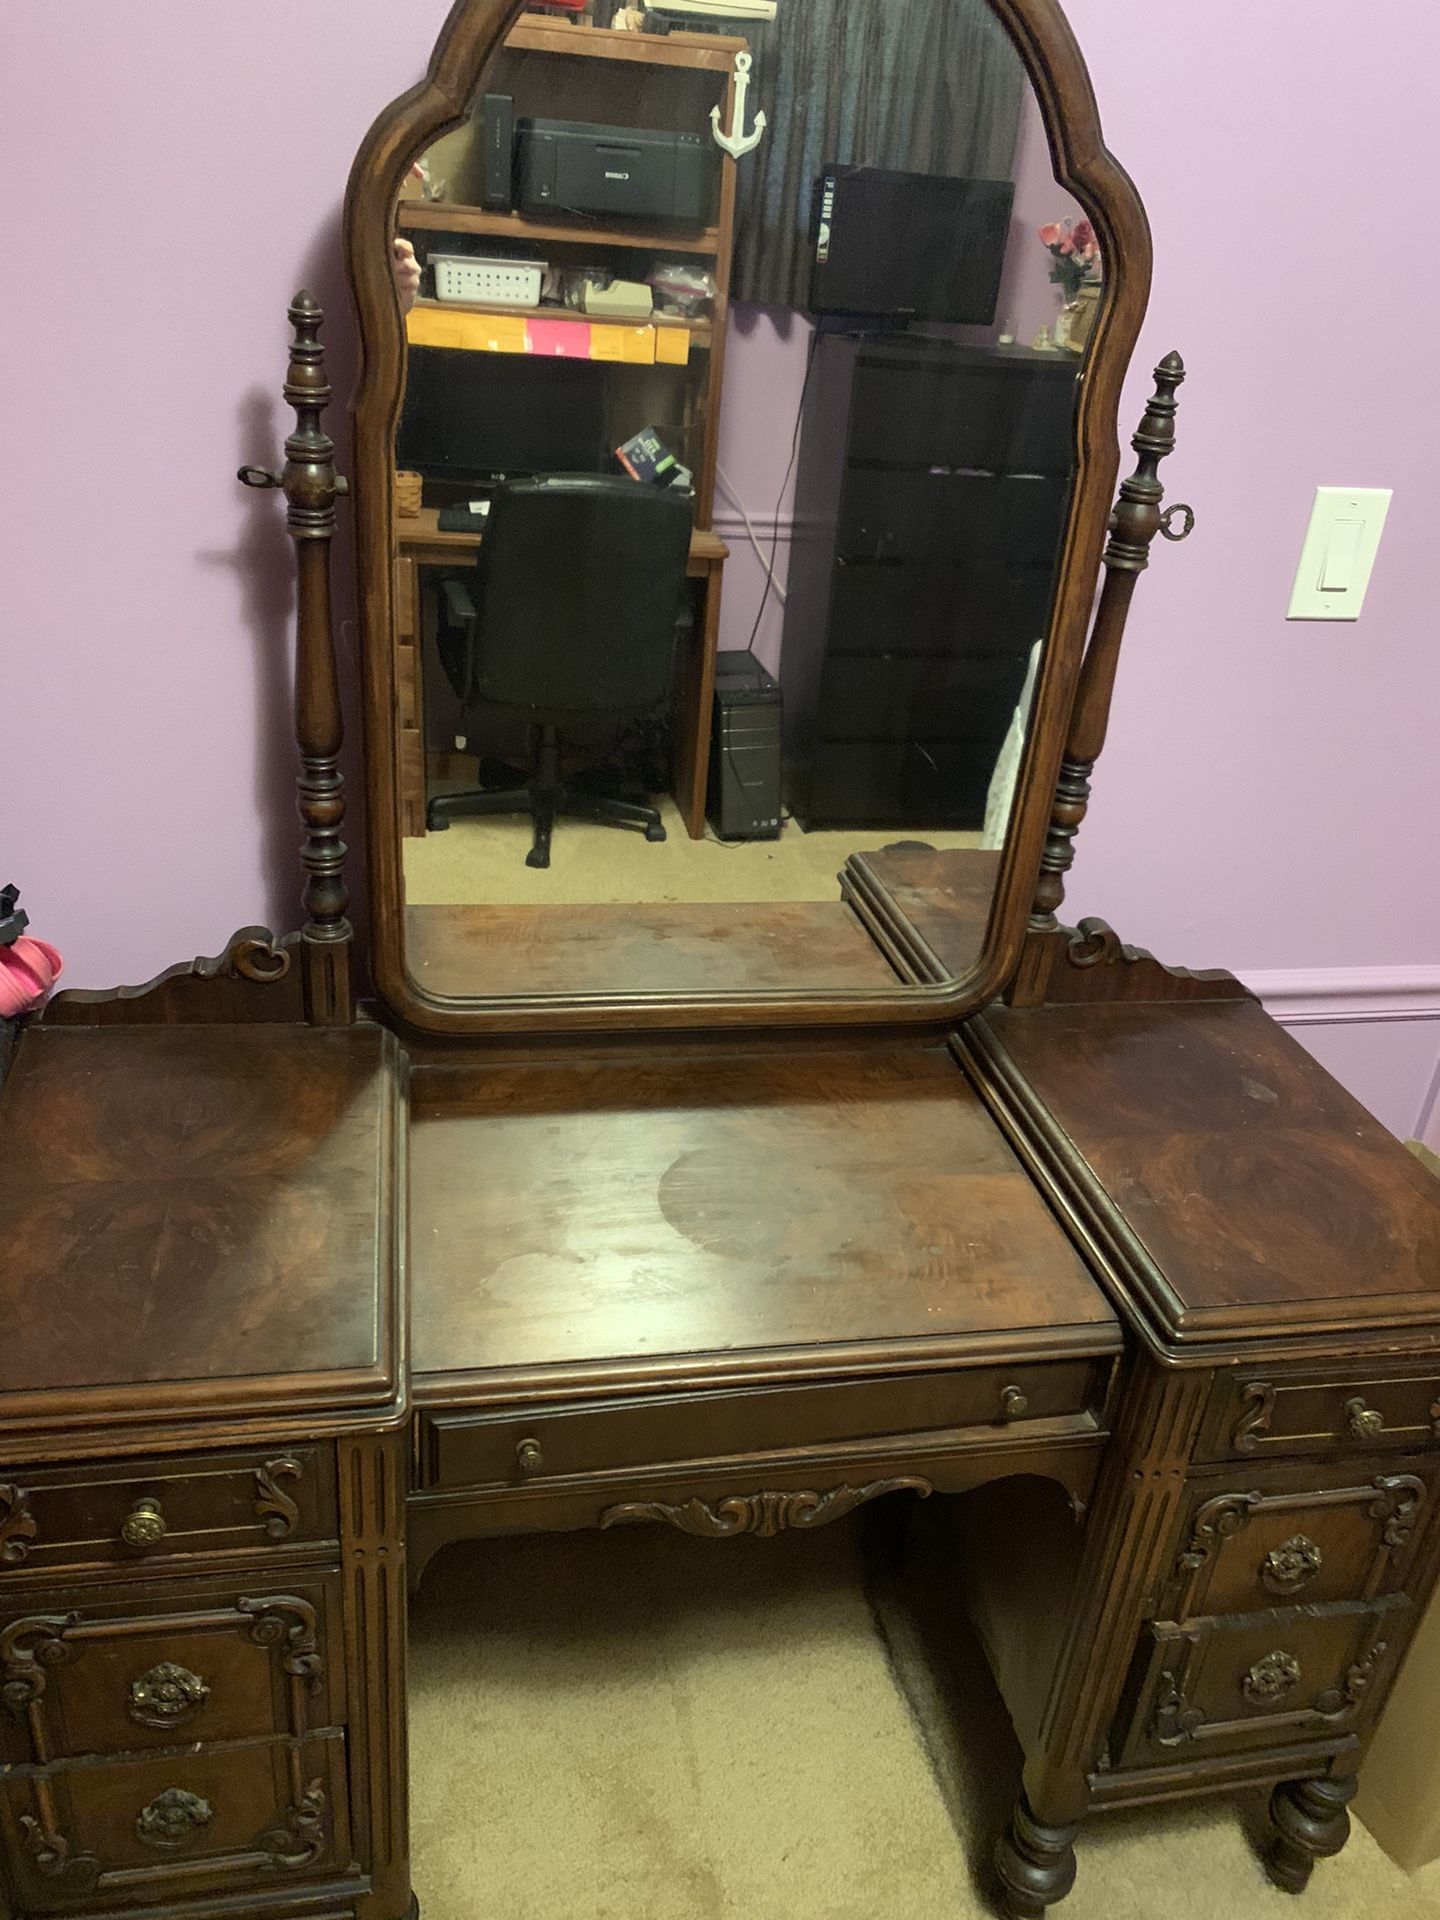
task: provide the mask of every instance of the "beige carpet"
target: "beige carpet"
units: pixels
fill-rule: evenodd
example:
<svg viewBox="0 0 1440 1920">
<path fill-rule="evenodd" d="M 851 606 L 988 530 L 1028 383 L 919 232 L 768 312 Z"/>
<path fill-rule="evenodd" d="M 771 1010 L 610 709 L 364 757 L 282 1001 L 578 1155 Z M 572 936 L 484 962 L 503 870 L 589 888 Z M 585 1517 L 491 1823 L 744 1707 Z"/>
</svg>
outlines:
<svg viewBox="0 0 1440 1920">
<path fill-rule="evenodd" d="M 796 821 L 787 821 L 778 840 L 731 843 L 690 839 L 671 800 L 660 803 L 668 837 L 664 843 L 648 843 L 640 833 L 579 821 L 556 822 L 550 869 L 534 870 L 524 865 L 533 832 L 525 818 L 456 820 L 448 830 L 402 841 L 406 897 L 410 905 L 673 902 L 827 901 L 839 899 L 837 876 L 849 855 L 910 837 L 944 848 L 978 846 L 981 837 L 972 831 L 868 830 L 805 832 Z"/>
<path fill-rule="evenodd" d="M 467 1544 L 434 1561 L 412 1616 L 413 1877 L 426 1920 L 959 1920 L 991 1913 L 986 1853 L 1017 1789 L 1019 1756 L 975 1643 L 955 1631 L 925 1530 L 945 1522 L 940 1502 L 923 1511 L 909 1568 L 865 1584 L 857 1525 L 768 1540 L 697 1541 L 657 1528 Z M 1440 1920 L 1438 1869 L 1407 1878 L 1361 1828 L 1298 1902 L 1268 1886 L 1247 1840 L 1264 1800 L 1114 1814 L 1083 1831 L 1077 1890 L 1056 1912 L 1071 1920 L 1290 1920 Z"/>
</svg>

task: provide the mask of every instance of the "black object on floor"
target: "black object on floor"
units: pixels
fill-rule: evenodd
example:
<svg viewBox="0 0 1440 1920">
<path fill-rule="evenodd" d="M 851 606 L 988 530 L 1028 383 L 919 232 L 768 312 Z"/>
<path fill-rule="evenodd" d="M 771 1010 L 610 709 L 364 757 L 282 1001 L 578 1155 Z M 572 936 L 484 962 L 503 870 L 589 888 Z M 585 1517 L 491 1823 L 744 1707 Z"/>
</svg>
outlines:
<svg viewBox="0 0 1440 1920">
<path fill-rule="evenodd" d="M 750 651 L 728 651 L 717 654 L 707 814 L 717 836 L 730 841 L 777 838 L 781 830 L 781 760 L 782 698 L 780 685 Z"/>
</svg>

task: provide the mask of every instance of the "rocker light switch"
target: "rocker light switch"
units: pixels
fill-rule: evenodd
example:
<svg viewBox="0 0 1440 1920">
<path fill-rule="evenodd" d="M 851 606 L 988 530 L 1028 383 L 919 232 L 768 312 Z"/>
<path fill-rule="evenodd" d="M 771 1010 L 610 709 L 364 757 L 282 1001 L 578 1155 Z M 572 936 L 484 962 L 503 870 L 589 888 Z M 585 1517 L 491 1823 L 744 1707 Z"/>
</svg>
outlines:
<svg viewBox="0 0 1440 1920">
<path fill-rule="evenodd" d="M 1351 489 L 1318 487 L 1286 618 L 1317 620 L 1353 620 L 1359 617 L 1392 494 L 1391 489 Z"/>
</svg>

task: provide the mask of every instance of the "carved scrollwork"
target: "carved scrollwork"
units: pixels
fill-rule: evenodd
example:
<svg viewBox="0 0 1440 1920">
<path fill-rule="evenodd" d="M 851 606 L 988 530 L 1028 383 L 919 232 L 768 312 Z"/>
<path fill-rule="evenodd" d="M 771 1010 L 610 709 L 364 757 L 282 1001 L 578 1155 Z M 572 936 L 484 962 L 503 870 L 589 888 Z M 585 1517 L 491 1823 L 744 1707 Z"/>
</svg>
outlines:
<svg viewBox="0 0 1440 1920">
<path fill-rule="evenodd" d="M 65 1615 L 32 1615 L 12 1622 L 0 1635 L 0 1698 L 6 1709 L 18 1717 L 45 1693 L 46 1671 L 68 1661 L 75 1651 L 65 1637 L 80 1617 L 73 1613 Z"/>
<path fill-rule="evenodd" d="M 895 1477 L 856 1488 L 844 1485 L 825 1492 L 768 1490 L 751 1495 L 729 1497 L 711 1505 L 697 1497 L 678 1505 L 656 1502 L 626 1502 L 602 1511 L 600 1527 L 643 1521 L 661 1521 L 697 1537 L 718 1538 L 750 1534 L 767 1539 L 787 1529 L 808 1529 L 836 1521 L 862 1504 L 892 1492 L 910 1490 L 925 1498 L 933 1489 L 931 1483 L 918 1477 Z"/>
<path fill-rule="evenodd" d="M 296 1804 L 285 1810 L 282 1824 L 263 1833 L 257 1845 L 268 1856 L 264 1864 L 293 1870 L 310 1865 L 323 1853 L 326 1843 L 325 1819 L 327 1798 L 319 1778 L 311 1781 Z"/>
<path fill-rule="evenodd" d="M 46 1831 L 32 1815 L 21 1815 L 18 1823 L 35 1871 L 47 1878 L 79 1891 L 93 1887 L 101 1871 L 100 1862 L 93 1854 L 73 1852 L 69 1841 L 62 1836 Z"/>
<path fill-rule="evenodd" d="M 162 1729 L 183 1726 L 198 1716 L 209 1697 L 210 1688 L 201 1677 L 183 1666 L 172 1662 L 160 1662 L 134 1680 L 128 1690 L 126 1708 L 129 1718 L 137 1724 Z"/>
<path fill-rule="evenodd" d="M 1268 1706 L 1283 1698 L 1299 1684 L 1302 1676 L 1299 1663 L 1294 1656 L 1277 1648 L 1257 1661 L 1241 1679 L 1241 1692 L 1252 1705 Z"/>
<path fill-rule="evenodd" d="M 250 1617 L 249 1638 L 257 1645 L 280 1652 L 282 1669 L 289 1675 L 305 1682 L 312 1692 L 319 1688 L 323 1667 L 317 1643 L 317 1622 L 314 1607 L 294 1596 L 275 1596 L 260 1599 L 238 1598 L 236 1609 Z"/>
<path fill-rule="evenodd" d="M 202 1797 L 173 1786 L 164 1790 L 140 1812 L 135 1821 L 135 1832 L 142 1844 L 156 1851 L 177 1851 L 189 1844 L 214 1818 L 213 1806 Z"/>
<path fill-rule="evenodd" d="M 1241 1398 L 1245 1409 L 1233 1431 L 1231 1443 L 1233 1450 L 1242 1453 L 1251 1453 L 1255 1451 L 1260 1438 L 1268 1434 L 1276 1393 L 1274 1386 L 1267 1382 L 1249 1383 L 1243 1390 Z"/>
<path fill-rule="evenodd" d="M 1098 917 L 1083 918 L 1070 936 L 1065 953 L 1069 964 L 1077 968 L 1136 961 L 1152 957 L 1141 950 L 1123 943 L 1110 925 Z"/>
<path fill-rule="evenodd" d="M 1379 1476 L 1373 1481 L 1378 1497 L 1369 1509 L 1370 1518 L 1384 1522 L 1382 1541 L 1396 1555 L 1408 1544 L 1418 1509 L 1426 1494 L 1425 1483 L 1416 1476 L 1408 1475 Z"/>
<path fill-rule="evenodd" d="M 31 1511 L 27 1492 L 16 1484 L 0 1483 L 0 1565 L 12 1566 L 22 1564 L 28 1555 L 28 1544 L 38 1536 L 38 1525 Z"/>
<path fill-rule="evenodd" d="M 1268 1553 L 1260 1569 L 1261 1582 L 1273 1593 L 1287 1596 L 1296 1593 L 1321 1571 L 1322 1557 L 1319 1545 L 1301 1533 L 1292 1537 Z"/>
<path fill-rule="evenodd" d="M 1190 1542 L 1177 1561 L 1177 1573 L 1194 1573 L 1202 1568 L 1219 1541 L 1235 1536 L 1250 1522 L 1254 1509 L 1264 1500 L 1261 1491 L 1222 1494 L 1203 1504 L 1195 1513 Z"/>
<path fill-rule="evenodd" d="M 303 1473 L 300 1463 L 292 1458 L 284 1457 L 268 1461 L 253 1471 L 257 1493 L 255 1503 L 257 1516 L 264 1520 L 266 1534 L 273 1539 L 284 1539 L 293 1531 L 299 1519 L 299 1505 L 281 1488 L 280 1481 L 298 1481 Z"/>
<path fill-rule="evenodd" d="M 1388 1643 L 1382 1640 L 1376 1643 L 1364 1656 L 1349 1667 L 1341 1687 L 1325 1689 L 1314 1701 L 1315 1710 L 1326 1717 L 1337 1718 L 1349 1713 L 1361 1704 L 1373 1681 L 1378 1667 L 1388 1648 Z"/>
<path fill-rule="evenodd" d="M 1181 1690 L 1177 1673 L 1168 1669 L 1162 1673 L 1157 1690 L 1156 1702 L 1149 1729 L 1149 1737 L 1157 1744 L 1167 1747 L 1177 1746 L 1193 1738 L 1196 1732 L 1204 1723 L 1205 1716 L 1202 1710 L 1187 1703 Z"/>
<path fill-rule="evenodd" d="M 237 940 L 228 952 L 229 968 L 242 978 L 261 984 L 277 982 L 287 977 L 292 965 L 292 953 L 271 938 L 253 935 Z"/>
</svg>

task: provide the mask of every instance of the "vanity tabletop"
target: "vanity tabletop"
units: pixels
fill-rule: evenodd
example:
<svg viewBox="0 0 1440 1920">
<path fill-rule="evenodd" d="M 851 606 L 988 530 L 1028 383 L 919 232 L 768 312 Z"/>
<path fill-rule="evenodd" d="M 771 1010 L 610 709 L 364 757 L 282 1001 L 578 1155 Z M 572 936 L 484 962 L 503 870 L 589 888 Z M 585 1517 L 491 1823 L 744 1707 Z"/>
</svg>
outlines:
<svg viewBox="0 0 1440 1920">
<path fill-rule="evenodd" d="M 1251 998 L 1175 1004 L 1125 1004 L 989 1010 L 966 1031 L 983 1075 L 1033 1139 L 1040 1159 L 1113 1247 L 1144 1320 L 1173 1348 L 1242 1337 L 1355 1343 L 1369 1329 L 1376 1344 L 1393 1343 L 1402 1331 L 1432 1347 L 1440 1335 L 1440 1182 Z"/>
<path fill-rule="evenodd" d="M 688 1053 L 417 1070 L 412 1085 L 410 1202 L 415 1401 L 467 1401 L 529 1382 L 537 1392 L 565 1387 L 784 1368 L 796 1373 L 1118 1351 L 1121 1327 L 1100 1290 L 944 1045 L 888 1043 L 819 1050 Z"/>
<path fill-rule="evenodd" d="M 327 1417 L 404 1398 L 395 1178 L 403 1132 L 398 1047 L 379 1027 L 187 1026 L 34 1029 L 24 1035 L 0 1098 L 0 1435 L 106 1425 L 131 1420 L 259 1418 L 303 1405 L 321 1426 Z"/>
</svg>

